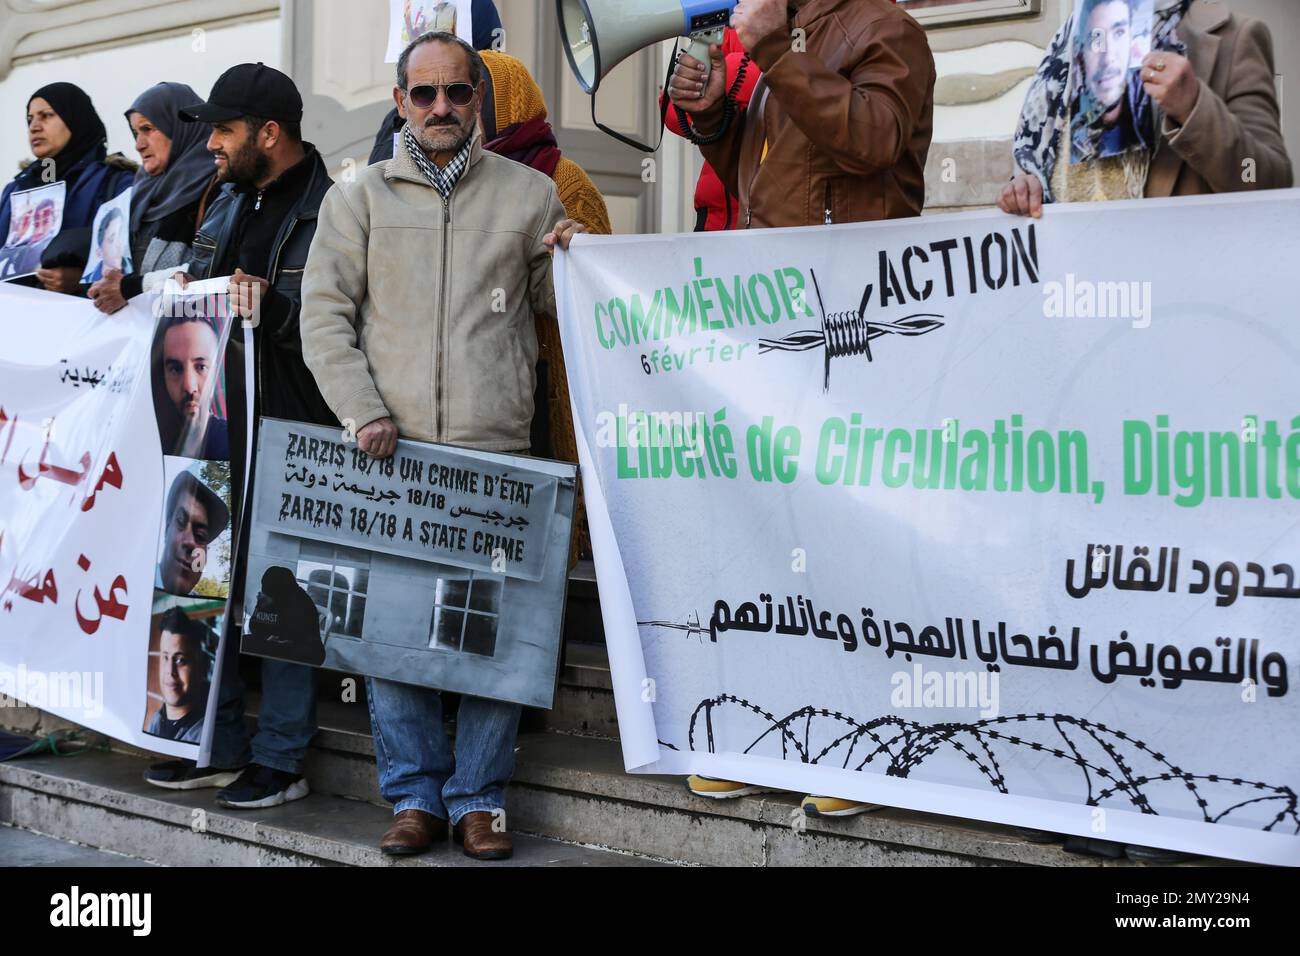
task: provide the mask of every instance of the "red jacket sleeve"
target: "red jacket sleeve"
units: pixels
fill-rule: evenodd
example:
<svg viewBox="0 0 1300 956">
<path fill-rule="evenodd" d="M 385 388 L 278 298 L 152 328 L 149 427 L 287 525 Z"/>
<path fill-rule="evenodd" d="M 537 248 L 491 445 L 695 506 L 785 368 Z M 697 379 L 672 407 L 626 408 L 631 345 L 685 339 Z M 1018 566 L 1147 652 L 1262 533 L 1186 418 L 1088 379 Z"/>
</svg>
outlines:
<svg viewBox="0 0 1300 956">
<path fill-rule="evenodd" d="M 727 27 L 722 46 L 726 64 L 726 80 L 728 89 L 734 80 L 745 51 L 733 29 Z M 737 108 L 742 111 L 747 108 L 754 88 L 760 75 L 760 70 L 756 63 L 751 62 L 747 68 L 745 78 L 737 94 Z M 675 110 L 670 105 L 665 120 L 666 128 L 679 136 L 683 135 Z M 663 102 L 667 95 L 665 90 L 660 97 L 660 109 L 663 110 Z"/>
</svg>

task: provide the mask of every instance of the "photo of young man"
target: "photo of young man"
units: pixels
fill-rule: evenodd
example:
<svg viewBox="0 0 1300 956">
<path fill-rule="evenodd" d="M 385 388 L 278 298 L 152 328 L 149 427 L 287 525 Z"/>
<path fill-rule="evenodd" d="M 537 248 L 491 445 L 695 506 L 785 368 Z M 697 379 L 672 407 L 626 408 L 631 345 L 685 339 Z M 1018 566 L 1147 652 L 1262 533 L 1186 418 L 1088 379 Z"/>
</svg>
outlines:
<svg viewBox="0 0 1300 956">
<path fill-rule="evenodd" d="M 155 344 L 153 383 L 156 415 L 164 454 L 207 460 L 229 461 L 228 421 L 216 412 L 214 399 L 221 377 L 221 338 L 212 319 L 195 315 L 182 315 L 168 318 L 162 322 Z"/>
<path fill-rule="evenodd" d="M 1139 65 L 1150 48 L 1150 30 L 1153 0 L 1079 0 L 1073 44 L 1077 80 L 1071 104 L 1071 162 L 1076 163 L 1095 158 L 1117 156 L 1131 150 L 1149 150 L 1153 144 L 1154 128 L 1150 97 L 1144 91 Z"/>
<path fill-rule="evenodd" d="M 196 744 L 200 743 L 208 697 L 210 660 L 204 648 L 209 632 L 205 624 L 190 617 L 181 607 L 174 606 L 156 616 L 151 651 L 161 704 L 149 717 L 145 730 L 148 734 L 170 740 Z"/>
<path fill-rule="evenodd" d="M 62 224 L 65 184 L 61 182 L 17 193 L 11 197 L 11 217 L 5 246 L 0 249 L 0 279 L 11 279 L 33 274 L 39 266 L 42 253 L 59 232 Z"/>
<path fill-rule="evenodd" d="M 91 230 L 92 242 L 86 270 L 82 277 L 82 284 L 92 284 L 103 279 L 108 272 L 115 270 L 125 275 L 133 273 L 133 264 L 128 244 L 128 234 L 131 190 L 128 190 L 110 202 L 103 205 L 97 213 Z"/>
<path fill-rule="evenodd" d="M 187 469 L 183 469 L 172 481 L 165 505 L 163 531 L 154 587 L 171 594 L 185 596 L 193 594 L 214 558 L 210 548 L 229 526 L 230 511 L 224 500 Z M 211 597 L 228 594 L 228 566 L 221 570 L 217 594 L 204 594 Z"/>
</svg>

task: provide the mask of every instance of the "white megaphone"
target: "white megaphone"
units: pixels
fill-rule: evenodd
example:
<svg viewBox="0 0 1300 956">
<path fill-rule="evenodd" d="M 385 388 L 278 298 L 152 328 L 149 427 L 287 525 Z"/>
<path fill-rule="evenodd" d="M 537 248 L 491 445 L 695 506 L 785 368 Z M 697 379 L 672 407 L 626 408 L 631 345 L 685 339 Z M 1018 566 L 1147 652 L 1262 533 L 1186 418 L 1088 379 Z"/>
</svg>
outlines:
<svg viewBox="0 0 1300 956">
<path fill-rule="evenodd" d="M 708 45 L 722 42 L 723 34 L 738 0 L 557 0 L 560 30 L 569 63 L 584 91 L 590 94 L 596 91 L 602 79 L 621 62 L 641 49 L 662 41 L 687 36 L 691 41 L 685 51 L 709 68 Z"/>
</svg>

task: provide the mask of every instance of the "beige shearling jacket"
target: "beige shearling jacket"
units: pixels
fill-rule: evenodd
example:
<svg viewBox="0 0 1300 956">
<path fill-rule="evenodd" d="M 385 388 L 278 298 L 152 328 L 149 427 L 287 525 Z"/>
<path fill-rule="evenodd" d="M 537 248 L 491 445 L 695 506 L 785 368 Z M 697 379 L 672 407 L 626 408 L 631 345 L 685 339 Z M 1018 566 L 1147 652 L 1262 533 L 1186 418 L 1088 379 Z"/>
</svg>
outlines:
<svg viewBox="0 0 1300 956">
<path fill-rule="evenodd" d="M 484 150 L 476 130 L 467 167 L 446 202 L 402 147 L 392 159 L 365 168 L 350 182 L 337 182 L 325 196 L 303 279 L 301 324 L 303 355 L 325 399 L 341 422 L 357 431 L 377 419 L 391 416 L 401 437 L 493 451 L 513 451 L 529 448 L 538 348 L 533 318 L 556 313 L 551 258 L 541 239 L 566 215 L 552 180 L 540 172 Z"/>
</svg>

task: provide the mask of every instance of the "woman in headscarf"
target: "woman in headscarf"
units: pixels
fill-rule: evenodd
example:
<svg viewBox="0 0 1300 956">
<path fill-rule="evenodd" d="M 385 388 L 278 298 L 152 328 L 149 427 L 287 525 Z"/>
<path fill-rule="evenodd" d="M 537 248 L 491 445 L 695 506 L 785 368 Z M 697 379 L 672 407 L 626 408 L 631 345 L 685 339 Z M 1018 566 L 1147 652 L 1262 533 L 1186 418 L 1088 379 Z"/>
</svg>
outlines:
<svg viewBox="0 0 1300 956">
<path fill-rule="evenodd" d="M 180 122 L 179 110 L 203 101 L 191 88 L 183 83 L 161 82 L 142 93 L 125 113 L 143 164 L 136 177 L 131 201 L 130 248 L 134 272 L 124 277 L 118 272 L 108 273 L 88 291 L 100 311 L 109 314 L 123 307 L 127 300 L 147 290 L 187 261 L 191 241 L 217 175 L 212 156 L 206 149 L 209 127 L 205 124 Z"/>
<path fill-rule="evenodd" d="M 131 186 L 136 166 L 119 154 L 107 155 L 107 132 L 88 95 L 72 83 L 52 83 L 35 91 L 27 105 L 28 141 L 36 160 L 21 171 L 0 195 L 0 231 L 10 224 L 12 193 L 63 181 L 66 187 L 61 230 L 44 252 L 36 276 L 13 280 L 19 284 L 42 286 L 51 291 L 77 294 L 90 249 L 90 229 L 99 206 Z"/>
<path fill-rule="evenodd" d="M 569 217 L 583 224 L 590 234 L 609 235 L 611 228 L 604 199 L 585 171 L 573 161 L 563 156 L 547 118 L 547 110 L 541 89 L 520 59 L 498 51 L 486 50 L 480 53 L 488 72 L 487 87 L 480 115 L 484 148 L 543 172 L 556 182 L 559 198 Z"/>
<path fill-rule="evenodd" d="M 480 54 L 487 69 L 487 90 L 481 107 L 480 123 L 484 148 L 536 169 L 555 180 L 560 201 L 569 217 L 583 224 L 591 235 L 609 235 L 612 231 L 605 200 L 586 172 L 576 163 L 562 155 L 549 122 L 542 91 L 521 60 L 496 50 L 484 50 Z M 565 368 L 557 323 L 549 317 L 538 317 L 536 324 L 539 354 L 533 437 L 533 453 L 577 462 L 577 450 Z M 590 535 L 585 522 L 585 507 L 580 496 L 575 513 L 572 560 L 590 555 Z"/>
<path fill-rule="evenodd" d="M 1150 54 L 1128 66 L 1136 71 L 1118 107 L 1138 116 L 1147 100 L 1154 150 L 1129 150 L 1109 156 L 1088 146 L 1105 137 L 1109 114 L 1099 114 L 1093 122 L 1071 123 L 1071 110 L 1088 82 L 1086 64 L 1073 50 L 1081 42 L 1098 51 L 1107 49 L 1090 34 L 1108 20 L 1133 18 L 1134 0 L 1086 0 L 1077 7 L 1086 22 L 1076 25 L 1071 16 L 1054 37 L 1028 91 L 1013 144 L 1016 174 L 999 196 L 998 206 L 1007 213 L 1039 216 L 1044 203 L 1194 195 L 1292 186 L 1293 174 L 1281 130 L 1271 34 L 1264 22 L 1235 15 L 1225 3 L 1208 4 L 1191 0 L 1155 0 Z"/>
</svg>

